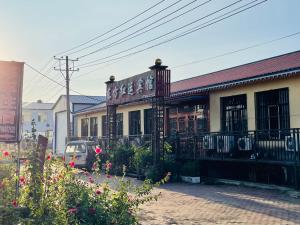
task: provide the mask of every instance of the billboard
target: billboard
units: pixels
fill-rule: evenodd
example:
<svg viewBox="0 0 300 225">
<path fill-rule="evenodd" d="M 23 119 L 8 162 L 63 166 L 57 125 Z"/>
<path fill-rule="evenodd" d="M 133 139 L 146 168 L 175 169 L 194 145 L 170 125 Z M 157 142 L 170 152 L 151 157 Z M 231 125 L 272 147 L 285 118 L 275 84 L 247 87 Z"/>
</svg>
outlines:
<svg viewBox="0 0 300 225">
<path fill-rule="evenodd" d="M 106 103 L 108 105 L 114 105 L 125 104 L 131 102 L 142 100 L 149 98 L 163 96 L 167 96 L 170 91 L 170 70 L 159 70 L 161 71 L 154 70 L 150 70 L 152 71 L 145 72 L 141 74 L 133 76 L 123 80 L 111 82 L 107 82 Z"/>
<path fill-rule="evenodd" d="M 8 142 L 8 143 L 20 141 L 20 124 L 22 101 L 22 91 L 23 77 L 24 63 L 20 62 L 14 62 L 0 61 L 0 142 Z"/>
<path fill-rule="evenodd" d="M 149 71 L 120 81 L 116 81 L 112 83 L 107 83 L 107 91 L 106 95 L 107 105 L 113 105 L 122 104 L 138 100 L 149 97 L 155 96 L 156 84 L 156 80 L 155 71 Z"/>
</svg>

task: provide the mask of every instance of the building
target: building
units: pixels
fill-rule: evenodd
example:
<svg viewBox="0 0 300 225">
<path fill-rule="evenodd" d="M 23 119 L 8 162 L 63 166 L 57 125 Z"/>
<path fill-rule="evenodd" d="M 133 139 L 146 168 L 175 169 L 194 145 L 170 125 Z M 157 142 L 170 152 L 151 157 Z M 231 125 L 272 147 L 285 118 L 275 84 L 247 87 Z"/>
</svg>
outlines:
<svg viewBox="0 0 300 225">
<path fill-rule="evenodd" d="M 52 103 L 44 103 L 40 100 L 36 101 L 38 102 L 27 102 L 23 103 L 22 110 L 22 134 L 23 138 L 25 138 L 31 136 L 32 128 L 32 121 L 34 120 L 35 124 L 36 134 L 39 135 L 39 134 L 44 136 L 48 138 L 49 147 L 52 147 L 53 129 L 53 113 L 52 108 L 54 104 Z"/>
<path fill-rule="evenodd" d="M 198 160 L 202 166 L 201 174 L 204 176 L 246 180 L 287 185 L 294 185 L 300 181 L 300 104 L 298 98 L 300 94 L 300 50 L 282 55 L 187 79 L 171 83 L 171 96 L 166 102 L 165 128 L 168 141 L 172 143 L 180 160 Z M 139 101 L 120 106 L 117 110 L 117 135 L 143 135 L 152 133 L 151 106 L 148 102 Z M 77 113 L 77 135 L 81 137 L 86 136 L 105 136 L 106 124 L 106 108 L 104 102 L 102 104 Z"/>
<path fill-rule="evenodd" d="M 54 137 L 53 148 L 55 154 L 63 154 L 65 147 L 66 143 L 67 131 L 67 103 L 66 95 L 61 95 L 55 103 L 52 108 L 53 112 L 54 128 Z M 70 117 L 71 129 L 71 133 L 73 137 L 77 130 L 77 124 L 73 122 L 75 113 L 86 108 L 93 106 L 102 102 L 105 100 L 105 96 L 88 96 L 74 95 L 70 95 Z"/>
</svg>

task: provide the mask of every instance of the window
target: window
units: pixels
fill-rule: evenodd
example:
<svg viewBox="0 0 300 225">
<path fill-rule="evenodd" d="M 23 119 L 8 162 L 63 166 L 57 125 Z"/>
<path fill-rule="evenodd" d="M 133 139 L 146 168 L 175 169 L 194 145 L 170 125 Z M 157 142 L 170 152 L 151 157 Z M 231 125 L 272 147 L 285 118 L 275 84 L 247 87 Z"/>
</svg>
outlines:
<svg viewBox="0 0 300 225">
<path fill-rule="evenodd" d="M 123 136 L 123 113 L 117 113 L 116 116 L 116 128 L 117 136 Z"/>
<path fill-rule="evenodd" d="M 133 111 L 129 112 L 129 135 L 140 135 L 141 133 L 140 113 L 139 109 L 138 111 Z"/>
<path fill-rule="evenodd" d="M 227 97 L 222 97 L 221 100 L 221 130 L 225 132 L 234 132 L 247 131 L 248 127 L 247 126 L 247 99 L 245 94 L 243 95 L 239 95 Z"/>
<path fill-rule="evenodd" d="M 88 127 L 89 119 L 87 118 L 83 119 L 81 119 L 81 136 L 84 137 L 88 136 Z"/>
<path fill-rule="evenodd" d="M 169 129 L 169 134 L 171 135 L 175 135 L 177 131 L 177 118 L 171 118 L 167 121 L 169 121 L 169 127 L 168 125 Z"/>
<path fill-rule="evenodd" d="M 256 93 L 256 126 L 258 130 L 273 130 L 286 129 L 290 128 L 289 105 L 289 97 L 288 88 L 283 88 L 285 89 L 280 89 L 268 91 L 260 92 Z M 270 136 L 278 137 L 278 132 L 274 131 Z"/>
<path fill-rule="evenodd" d="M 76 143 L 74 144 L 68 144 L 67 148 L 66 149 L 66 153 L 85 153 L 86 151 L 86 146 L 83 144 L 78 143 L 78 144 Z"/>
<path fill-rule="evenodd" d="M 106 137 L 104 136 L 106 136 L 107 128 L 107 117 L 108 116 L 104 115 L 102 117 L 102 136 Z"/>
<path fill-rule="evenodd" d="M 194 121 L 195 119 L 194 118 L 196 117 L 192 116 L 188 116 L 188 123 L 187 132 L 190 134 L 194 134 L 194 128 L 195 126 L 194 127 L 195 122 Z"/>
<path fill-rule="evenodd" d="M 181 133 L 185 132 L 186 130 L 185 121 L 185 117 L 179 117 L 178 120 L 178 125 L 179 129 L 178 132 Z"/>
<path fill-rule="evenodd" d="M 90 120 L 90 136 L 97 137 L 98 135 L 98 121 L 97 117 L 91 117 Z"/>
<path fill-rule="evenodd" d="M 152 116 L 153 116 L 152 109 L 145 109 L 144 112 L 144 134 L 152 134 L 153 125 Z"/>
<path fill-rule="evenodd" d="M 42 113 L 38 113 L 38 122 L 43 122 L 41 123 L 47 122 L 47 114 L 43 112 Z"/>
</svg>

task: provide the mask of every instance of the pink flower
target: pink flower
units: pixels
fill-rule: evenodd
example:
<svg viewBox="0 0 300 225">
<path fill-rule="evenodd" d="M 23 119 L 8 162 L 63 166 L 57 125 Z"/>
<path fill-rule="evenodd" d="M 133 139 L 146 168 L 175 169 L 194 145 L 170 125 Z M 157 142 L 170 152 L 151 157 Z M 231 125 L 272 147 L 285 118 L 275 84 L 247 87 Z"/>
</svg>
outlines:
<svg viewBox="0 0 300 225">
<path fill-rule="evenodd" d="M 97 155 L 102 153 L 102 149 L 101 148 L 97 146 L 95 150 L 95 152 Z"/>
<path fill-rule="evenodd" d="M 102 194 L 101 193 L 101 191 L 100 190 L 96 190 L 95 194 L 96 193 L 98 195 Z"/>
<path fill-rule="evenodd" d="M 9 156 L 9 152 L 8 151 L 4 151 L 3 153 L 4 157 L 8 157 Z"/>
<path fill-rule="evenodd" d="M 94 181 L 92 177 L 89 177 L 89 181 L 90 183 L 94 183 Z"/>
<path fill-rule="evenodd" d="M 70 163 L 69 161 L 69 166 L 72 168 L 76 167 L 75 166 L 75 162 L 71 161 Z"/>
<path fill-rule="evenodd" d="M 13 207 L 17 207 L 17 202 L 18 201 L 14 200 L 12 202 Z"/>
<path fill-rule="evenodd" d="M 112 167 L 112 163 L 111 162 L 107 162 L 106 164 L 106 168 L 109 169 L 113 168 Z"/>
<path fill-rule="evenodd" d="M 77 212 L 77 208 L 70 208 L 68 211 L 68 213 L 76 213 Z"/>
<path fill-rule="evenodd" d="M 20 183 L 23 184 L 25 183 L 25 179 L 22 175 L 19 179 Z"/>
</svg>

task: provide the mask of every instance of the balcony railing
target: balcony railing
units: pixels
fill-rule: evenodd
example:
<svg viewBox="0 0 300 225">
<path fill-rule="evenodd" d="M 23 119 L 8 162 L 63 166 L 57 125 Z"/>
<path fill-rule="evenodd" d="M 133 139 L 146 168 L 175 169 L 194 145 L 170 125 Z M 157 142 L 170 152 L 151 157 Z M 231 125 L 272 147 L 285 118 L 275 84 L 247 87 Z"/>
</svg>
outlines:
<svg viewBox="0 0 300 225">
<path fill-rule="evenodd" d="M 300 128 L 294 128 L 296 129 L 267 130 L 240 132 L 215 132 L 203 133 L 195 135 L 188 133 L 182 133 L 166 137 L 166 141 L 172 146 L 172 151 L 176 156 L 177 159 L 201 159 L 222 160 L 229 159 L 259 161 L 297 162 L 300 162 Z M 116 143 L 124 145 L 152 146 L 151 135 L 130 135 L 117 137 Z M 94 141 L 103 148 L 106 148 L 109 144 L 107 137 L 72 137 L 71 140 L 87 140 Z"/>
<path fill-rule="evenodd" d="M 295 162 L 300 162 L 300 128 L 295 129 L 273 130 L 250 131 L 238 133 L 226 132 L 218 132 L 204 133 L 200 135 L 178 134 L 167 138 L 167 140 L 172 146 L 177 158 L 200 159 L 226 159 L 255 160 Z"/>
</svg>

